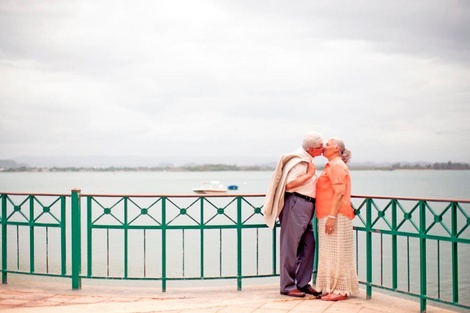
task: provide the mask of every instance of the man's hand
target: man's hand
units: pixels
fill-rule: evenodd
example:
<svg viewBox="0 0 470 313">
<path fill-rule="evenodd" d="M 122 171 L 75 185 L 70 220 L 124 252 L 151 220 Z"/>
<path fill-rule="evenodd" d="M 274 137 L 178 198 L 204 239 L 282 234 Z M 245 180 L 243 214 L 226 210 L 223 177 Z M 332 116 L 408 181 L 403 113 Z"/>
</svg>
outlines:
<svg viewBox="0 0 470 313">
<path fill-rule="evenodd" d="M 314 164 L 310 162 L 307 162 L 307 172 L 291 181 L 287 184 L 286 185 L 286 191 L 288 191 L 303 185 L 314 176 L 316 172 L 316 168 Z"/>
<path fill-rule="evenodd" d="M 314 176 L 316 172 L 316 168 L 314 164 L 311 162 L 309 162 L 308 165 L 307 170 L 307 174 L 311 177 L 313 177 Z"/>
</svg>

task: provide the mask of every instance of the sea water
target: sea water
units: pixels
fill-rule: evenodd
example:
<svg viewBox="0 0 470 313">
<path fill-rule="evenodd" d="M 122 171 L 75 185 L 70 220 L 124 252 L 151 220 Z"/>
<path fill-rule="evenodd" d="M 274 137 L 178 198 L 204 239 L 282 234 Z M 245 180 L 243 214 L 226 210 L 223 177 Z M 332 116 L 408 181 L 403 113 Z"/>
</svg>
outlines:
<svg viewBox="0 0 470 313">
<path fill-rule="evenodd" d="M 0 192 L 60 193 L 69 193 L 73 189 L 80 189 L 82 193 L 117 194 L 183 194 L 192 193 L 193 188 L 198 187 L 202 182 L 216 180 L 227 186 L 232 185 L 238 186 L 237 193 L 265 193 L 272 173 L 267 171 L 227 171 L 205 172 L 166 172 L 162 171 L 142 172 L 133 171 L 127 172 L 20 172 L 16 173 L 0 172 Z M 352 193 L 360 195 L 379 195 L 393 197 L 402 197 L 460 199 L 470 199 L 470 171 L 446 170 L 401 170 L 389 171 L 367 170 L 351 170 Z"/>
</svg>

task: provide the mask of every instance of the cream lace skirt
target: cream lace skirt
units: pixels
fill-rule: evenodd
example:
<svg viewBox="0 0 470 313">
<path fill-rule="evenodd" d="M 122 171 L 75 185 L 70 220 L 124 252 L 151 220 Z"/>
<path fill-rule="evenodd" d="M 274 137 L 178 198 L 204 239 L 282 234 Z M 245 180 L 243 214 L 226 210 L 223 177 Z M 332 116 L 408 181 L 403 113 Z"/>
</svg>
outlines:
<svg viewBox="0 0 470 313">
<path fill-rule="evenodd" d="M 318 254 L 318 267 L 315 290 L 327 293 L 331 293 L 343 295 L 356 295 L 359 291 L 359 287 L 354 256 L 353 231 L 352 220 L 338 213 L 336 220 L 335 229 L 334 233 L 329 235 L 325 233 L 325 225 L 327 218 L 318 219 L 318 241 L 319 247 Z"/>
</svg>

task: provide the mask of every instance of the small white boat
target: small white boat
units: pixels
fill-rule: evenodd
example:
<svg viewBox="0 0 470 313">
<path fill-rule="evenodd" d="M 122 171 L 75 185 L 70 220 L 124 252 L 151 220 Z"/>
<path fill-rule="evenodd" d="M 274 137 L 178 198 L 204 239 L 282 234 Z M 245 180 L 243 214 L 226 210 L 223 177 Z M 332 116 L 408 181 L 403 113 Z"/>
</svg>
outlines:
<svg viewBox="0 0 470 313">
<path fill-rule="evenodd" d="M 202 183 L 199 187 L 193 189 L 194 192 L 202 194 L 219 193 L 225 193 L 227 192 L 227 188 L 222 184 L 218 181 L 209 181 L 211 182 L 206 182 Z"/>
</svg>

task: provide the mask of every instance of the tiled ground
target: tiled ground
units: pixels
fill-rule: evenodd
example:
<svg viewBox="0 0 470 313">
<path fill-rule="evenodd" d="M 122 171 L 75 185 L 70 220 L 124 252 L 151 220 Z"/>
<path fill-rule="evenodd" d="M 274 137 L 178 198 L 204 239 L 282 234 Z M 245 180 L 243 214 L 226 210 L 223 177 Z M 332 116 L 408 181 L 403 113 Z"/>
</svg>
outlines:
<svg viewBox="0 0 470 313">
<path fill-rule="evenodd" d="M 242 291 L 238 291 L 233 286 L 189 288 L 173 288 L 164 293 L 157 288 L 146 288 L 122 285 L 118 286 L 86 286 L 82 286 L 82 290 L 71 290 L 69 283 L 52 283 L 45 281 L 36 281 L 20 280 L 4 285 L 0 285 L 0 312 L 5 313 L 38 313 L 110 312 L 122 313 L 139 312 L 160 312 L 187 313 L 206 312 L 229 313 L 233 312 L 242 313 L 284 313 L 288 312 L 297 313 L 305 312 L 312 313 L 358 312 L 363 313 L 381 312 L 386 313 L 419 312 L 419 303 L 374 292 L 373 299 L 366 300 L 363 290 L 359 296 L 351 298 L 345 301 L 335 302 L 316 300 L 312 297 L 300 298 L 292 298 L 280 295 L 277 285 L 245 286 Z M 428 313 L 464 312 L 446 310 L 434 307 L 428 306 Z"/>
</svg>

